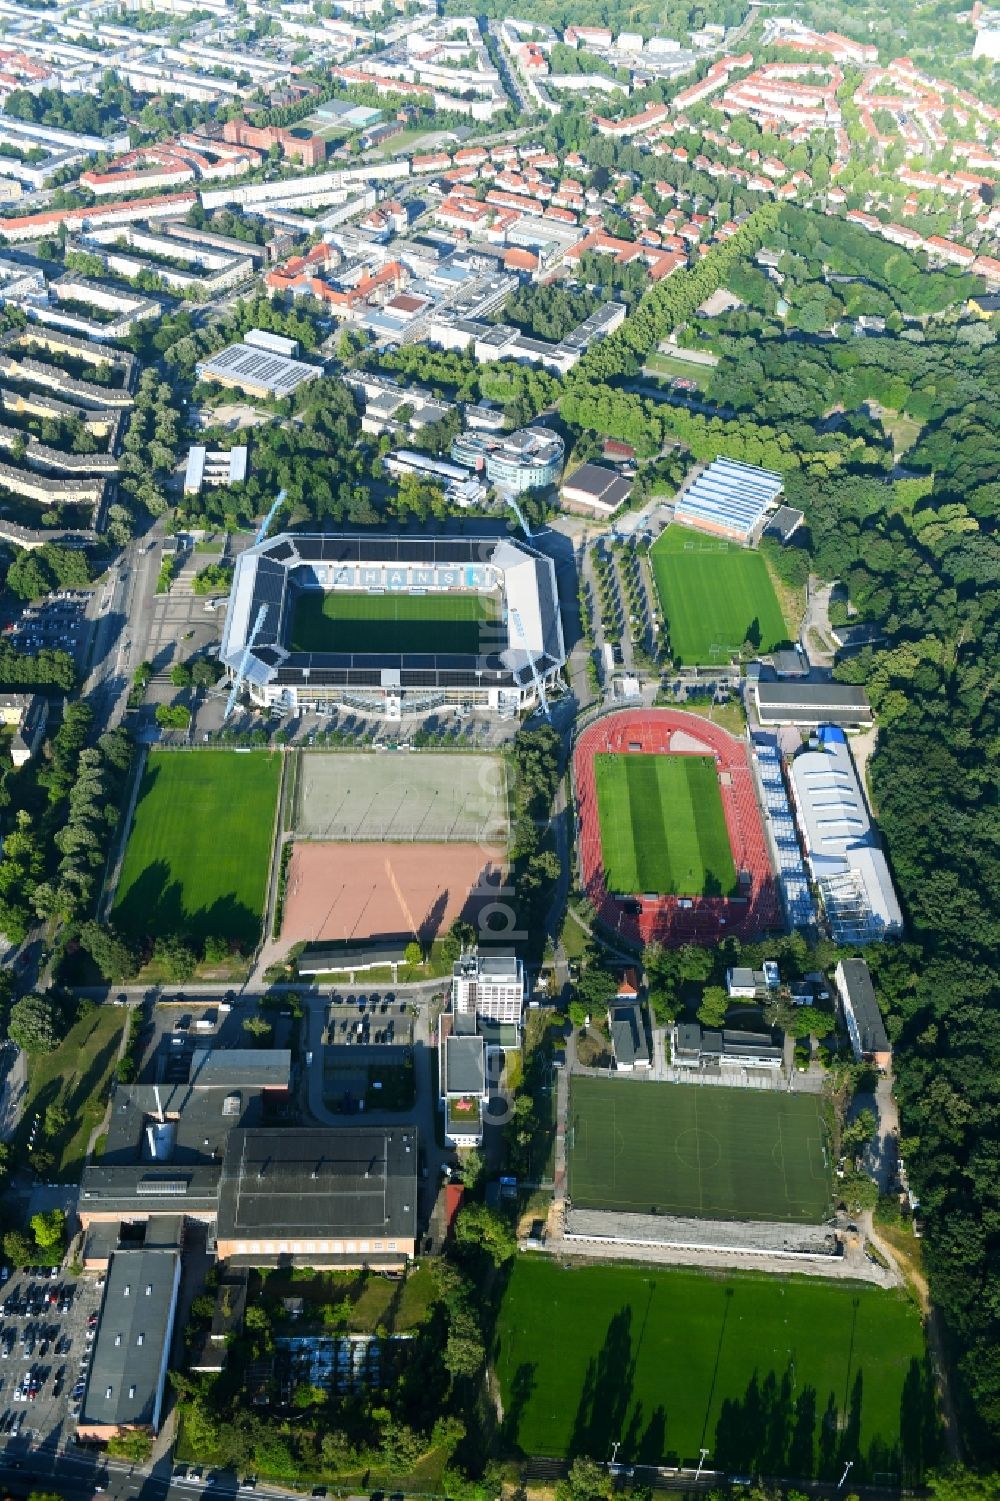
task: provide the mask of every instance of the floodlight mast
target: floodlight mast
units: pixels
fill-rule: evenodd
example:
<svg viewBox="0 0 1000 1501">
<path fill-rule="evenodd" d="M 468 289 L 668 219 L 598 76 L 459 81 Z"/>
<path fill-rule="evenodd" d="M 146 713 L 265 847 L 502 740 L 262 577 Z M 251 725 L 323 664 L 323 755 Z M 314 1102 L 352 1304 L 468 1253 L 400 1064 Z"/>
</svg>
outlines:
<svg viewBox="0 0 1000 1501">
<path fill-rule="evenodd" d="M 523 644 L 544 717 L 551 722 L 551 715 L 543 682 L 537 670 L 534 656 L 529 647 L 519 610 L 512 605 L 509 609 L 510 617 Z"/>
<path fill-rule="evenodd" d="M 507 503 L 514 512 L 522 528 L 527 539 L 532 541 L 532 532 L 515 496 L 512 493 L 505 496 Z"/>
<path fill-rule="evenodd" d="M 265 517 L 255 537 L 253 546 L 256 546 L 263 542 L 277 513 L 284 503 L 287 497 L 287 492 L 286 488 L 281 488 L 271 508 Z"/>
</svg>

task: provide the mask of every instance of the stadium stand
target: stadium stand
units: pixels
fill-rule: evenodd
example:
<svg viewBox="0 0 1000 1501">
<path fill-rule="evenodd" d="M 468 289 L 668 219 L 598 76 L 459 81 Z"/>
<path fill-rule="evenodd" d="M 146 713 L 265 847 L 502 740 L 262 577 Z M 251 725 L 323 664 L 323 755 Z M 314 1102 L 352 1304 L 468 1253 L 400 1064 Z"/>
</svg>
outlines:
<svg viewBox="0 0 1000 1501">
<path fill-rule="evenodd" d="M 780 754 L 775 742 L 756 736 L 753 742 L 753 759 L 756 767 L 766 819 L 776 863 L 778 882 L 788 922 L 794 928 L 809 928 L 815 925 L 816 913 L 800 848 L 794 818 L 783 778 Z"/>
<path fill-rule="evenodd" d="M 702 472 L 686 491 L 679 495 L 675 507 L 675 519 L 682 524 L 748 546 L 757 542 L 770 514 L 776 507 L 783 488 L 783 477 L 777 473 L 719 457 Z"/>
</svg>

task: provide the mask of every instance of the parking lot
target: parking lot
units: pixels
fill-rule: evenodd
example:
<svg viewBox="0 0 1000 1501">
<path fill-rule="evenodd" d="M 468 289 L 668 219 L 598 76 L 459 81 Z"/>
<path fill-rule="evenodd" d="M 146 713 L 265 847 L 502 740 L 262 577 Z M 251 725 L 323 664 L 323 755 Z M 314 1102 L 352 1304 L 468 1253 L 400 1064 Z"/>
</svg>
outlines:
<svg viewBox="0 0 1000 1501">
<path fill-rule="evenodd" d="M 414 1023 L 405 1003 L 398 1001 L 393 994 L 342 993 L 334 992 L 328 1016 L 328 1023 L 325 1041 L 328 1045 L 369 1047 L 382 1045 L 408 1047 L 413 1045 Z"/>
<path fill-rule="evenodd" d="M 35 1268 L 15 1272 L 3 1286 L 0 1304 L 0 1446 L 16 1441 L 34 1444 L 65 1443 L 72 1435 L 87 1374 L 104 1278 L 69 1277 L 58 1268 Z"/>
<path fill-rule="evenodd" d="M 27 606 L 12 623 L 7 632 L 8 641 L 19 650 L 31 654 L 47 649 L 64 651 L 76 656 L 85 640 L 86 609 L 90 594 L 83 591 L 60 591 L 36 603 Z"/>
</svg>

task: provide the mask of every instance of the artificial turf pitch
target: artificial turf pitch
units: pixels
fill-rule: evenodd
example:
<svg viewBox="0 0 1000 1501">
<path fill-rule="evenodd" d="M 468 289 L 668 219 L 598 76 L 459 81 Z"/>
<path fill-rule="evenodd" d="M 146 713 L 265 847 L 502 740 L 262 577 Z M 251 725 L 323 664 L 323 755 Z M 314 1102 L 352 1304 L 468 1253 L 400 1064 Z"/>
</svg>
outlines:
<svg viewBox="0 0 1000 1501">
<path fill-rule="evenodd" d="M 725 1474 L 840 1479 L 847 1461 L 852 1461 L 851 1479 L 888 1486 L 917 1484 L 937 1456 L 939 1429 L 917 1305 L 905 1292 L 809 1278 L 695 1272 L 676 1268 L 565 1264 L 563 1257 L 518 1257 L 500 1309 L 495 1354 L 508 1449 L 530 1455 L 608 1457 L 617 1442 L 619 1464 L 696 1464 L 704 1447 L 707 1468 Z"/>
<path fill-rule="evenodd" d="M 680 664 L 720 664 L 739 652 L 749 639 L 759 650 L 767 653 L 790 637 L 762 554 L 677 526 L 668 527 L 656 542 L 649 553 L 655 582 L 668 631 L 672 653 Z"/>
<path fill-rule="evenodd" d="M 574 1208 L 700 1217 L 820 1223 L 830 1212 L 831 1180 L 820 1099 L 815 1096 L 778 1091 L 603 1079 L 574 1075 L 571 1080 L 569 1123 L 569 1188 Z"/>
<path fill-rule="evenodd" d="M 246 953 L 258 940 L 264 907 L 281 770 L 281 757 L 269 752 L 206 751 L 172 752 L 152 750 L 147 760 L 116 896 L 112 922 L 132 938 L 183 933 L 198 941 L 210 936 L 236 941 Z"/>
<path fill-rule="evenodd" d="M 479 655 L 500 649 L 499 618 L 499 596 L 465 592 L 416 595 L 403 592 L 379 594 L 334 591 L 323 593 L 304 591 L 297 600 L 292 623 L 291 651 L 302 652 L 469 654 Z"/>
<path fill-rule="evenodd" d="M 627 753 L 596 755 L 595 772 L 602 855 L 607 889 L 614 894 L 652 893 L 685 896 L 729 896 L 739 890 L 719 788 L 716 764 L 712 756 Z"/>
</svg>

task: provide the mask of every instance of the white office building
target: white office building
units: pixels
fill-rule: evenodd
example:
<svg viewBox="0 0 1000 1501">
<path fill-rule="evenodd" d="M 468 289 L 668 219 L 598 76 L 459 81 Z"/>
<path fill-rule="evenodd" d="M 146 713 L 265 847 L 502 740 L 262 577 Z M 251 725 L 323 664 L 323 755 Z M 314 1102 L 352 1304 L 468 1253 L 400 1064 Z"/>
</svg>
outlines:
<svg viewBox="0 0 1000 1501">
<path fill-rule="evenodd" d="M 452 993 L 452 1009 L 457 1016 L 472 1015 L 494 1022 L 520 1025 L 524 1000 L 525 981 L 523 963 L 512 953 L 500 951 L 481 951 L 465 952 L 453 968 Z"/>
</svg>

